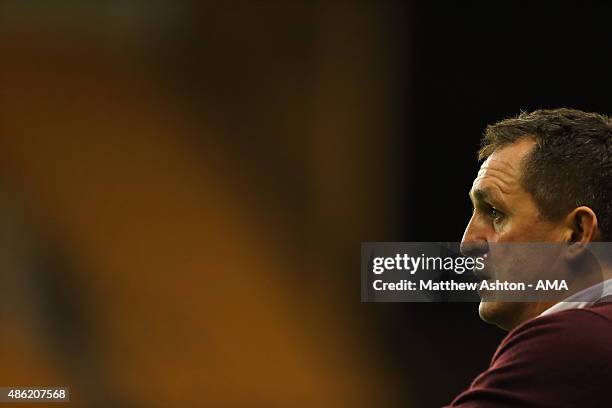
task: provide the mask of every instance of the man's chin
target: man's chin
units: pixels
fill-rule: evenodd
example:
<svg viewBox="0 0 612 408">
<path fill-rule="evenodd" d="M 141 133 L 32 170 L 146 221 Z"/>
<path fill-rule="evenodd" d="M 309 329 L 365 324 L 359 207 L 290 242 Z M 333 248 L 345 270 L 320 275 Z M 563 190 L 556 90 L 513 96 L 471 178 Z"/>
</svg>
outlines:
<svg viewBox="0 0 612 408">
<path fill-rule="evenodd" d="M 481 301 L 479 305 L 479 314 L 482 320 L 488 323 L 493 324 L 505 330 L 510 330 L 520 323 L 521 317 L 524 313 L 525 303 L 513 302 L 489 301 Z"/>
</svg>

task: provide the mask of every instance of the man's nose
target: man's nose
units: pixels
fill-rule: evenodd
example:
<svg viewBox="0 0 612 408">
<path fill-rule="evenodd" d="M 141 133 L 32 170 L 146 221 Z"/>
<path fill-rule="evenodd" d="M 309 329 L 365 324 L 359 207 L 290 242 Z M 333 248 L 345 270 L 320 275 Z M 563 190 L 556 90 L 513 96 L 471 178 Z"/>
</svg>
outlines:
<svg viewBox="0 0 612 408">
<path fill-rule="evenodd" d="M 489 250 L 488 242 L 484 233 L 478 226 L 478 223 L 474 216 L 470 220 L 467 226 L 462 239 L 460 247 L 460 251 L 463 256 L 475 257 L 482 256 L 488 252 Z"/>
</svg>

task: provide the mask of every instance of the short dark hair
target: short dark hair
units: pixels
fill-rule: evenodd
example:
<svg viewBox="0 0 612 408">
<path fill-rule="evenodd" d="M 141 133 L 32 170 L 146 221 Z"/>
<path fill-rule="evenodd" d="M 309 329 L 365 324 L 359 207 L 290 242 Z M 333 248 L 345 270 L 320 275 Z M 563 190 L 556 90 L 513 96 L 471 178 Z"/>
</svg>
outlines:
<svg viewBox="0 0 612 408">
<path fill-rule="evenodd" d="M 583 205 L 591 208 L 597 216 L 599 229 L 604 241 L 612 241 L 612 122 L 608 116 L 596 113 L 589 113 L 573 109 L 561 108 L 549 110 L 538 110 L 531 112 L 521 112 L 518 116 L 506 119 L 488 126 L 484 133 L 478 155 L 480 161 L 485 159 L 496 150 L 524 138 L 532 138 L 536 143 L 534 149 L 523 158 L 522 184 L 526 191 L 532 194 L 542 216 L 550 220 L 558 220 L 575 208 Z"/>
</svg>

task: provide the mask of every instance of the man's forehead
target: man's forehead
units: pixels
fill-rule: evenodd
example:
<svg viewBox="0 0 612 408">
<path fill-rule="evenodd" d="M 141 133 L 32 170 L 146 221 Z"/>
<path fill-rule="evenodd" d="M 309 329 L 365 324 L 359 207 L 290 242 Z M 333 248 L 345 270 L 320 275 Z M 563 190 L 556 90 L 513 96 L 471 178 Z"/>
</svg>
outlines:
<svg viewBox="0 0 612 408">
<path fill-rule="evenodd" d="M 530 138 L 523 138 L 516 142 L 495 150 L 481 166 L 479 173 L 485 170 L 495 171 L 504 173 L 508 175 L 519 176 L 521 171 L 521 162 L 525 155 L 532 150 L 535 144 L 534 140 Z"/>
<path fill-rule="evenodd" d="M 494 172 L 507 175 L 508 176 L 516 176 L 520 174 L 520 164 L 518 160 L 512 161 L 504 157 L 500 158 L 491 155 L 488 159 L 483 162 L 478 172 L 478 176 L 486 172 Z"/>
<path fill-rule="evenodd" d="M 517 166 L 507 162 L 493 159 L 488 159 L 481 167 L 473 183 L 471 191 L 474 193 L 487 192 L 486 196 L 491 196 L 493 191 L 497 193 L 493 195 L 498 196 L 497 192 L 504 194 L 510 194 L 519 187 L 520 173 Z M 475 194 L 475 198 L 484 197 L 484 195 L 479 194 Z"/>
<path fill-rule="evenodd" d="M 522 163 L 523 158 L 533 147 L 535 143 L 532 139 L 525 139 L 495 151 L 481 166 L 477 176 L 473 183 L 472 190 L 488 190 L 492 188 L 507 194 L 520 187 L 520 182 Z"/>
<path fill-rule="evenodd" d="M 520 176 L 520 164 L 518 160 L 512 161 L 507 158 L 491 156 L 482 164 L 474 181 L 474 185 L 478 182 L 483 182 L 489 179 L 498 179 L 506 183 L 510 183 L 514 180 L 518 180 Z"/>
</svg>

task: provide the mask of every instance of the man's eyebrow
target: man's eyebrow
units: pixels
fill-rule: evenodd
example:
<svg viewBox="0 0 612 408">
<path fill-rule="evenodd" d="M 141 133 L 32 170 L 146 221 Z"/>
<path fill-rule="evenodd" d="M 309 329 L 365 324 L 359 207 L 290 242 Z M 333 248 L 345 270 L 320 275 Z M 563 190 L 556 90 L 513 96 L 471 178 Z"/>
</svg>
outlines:
<svg viewBox="0 0 612 408">
<path fill-rule="evenodd" d="M 473 202 L 492 202 L 499 203 L 503 202 L 499 198 L 497 194 L 488 188 L 480 189 L 470 190 L 469 195 Z"/>
</svg>

